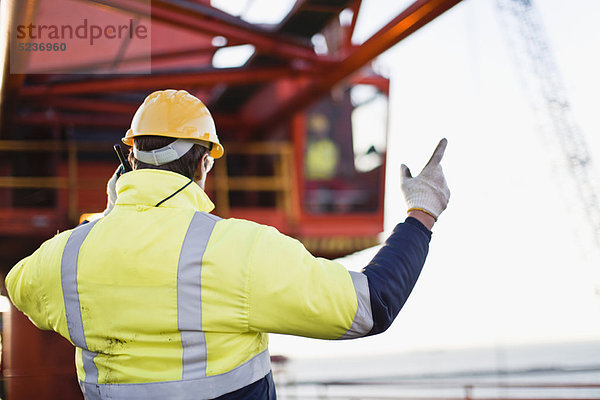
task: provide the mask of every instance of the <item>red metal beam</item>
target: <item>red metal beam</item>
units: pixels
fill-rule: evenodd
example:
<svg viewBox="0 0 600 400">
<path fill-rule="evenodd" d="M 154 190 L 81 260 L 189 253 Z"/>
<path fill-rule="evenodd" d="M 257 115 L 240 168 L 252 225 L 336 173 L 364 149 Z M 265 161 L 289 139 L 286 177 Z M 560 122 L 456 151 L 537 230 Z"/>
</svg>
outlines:
<svg viewBox="0 0 600 400">
<path fill-rule="evenodd" d="M 389 79 L 381 76 L 375 75 L 368 75 L 362 76 L 358 75 L 358 76 L 355 75 L 352 80 L 352 84 L 358 84 L 371 85 L 375 87 L 383 93 L 389 97 Z"/>
<path fill-rule="evenodd" d="M 181 50 L 157 53 L 152 53 L 149 57 L 148 55 L 136 56 L 123 59 L 118 62 L 119 66 L 133 63 L 150 61 L 153 63 L 164 61 L 171 61 L 177 59 L 182 59 L 200 56 L 211 56 L 220 48 L 213 46 L 202 46 Z M 65 73 L 72 72 L 80 72 L 84 71 L 89 72 L 94 72 L 105 68 L 114 66 L 115 60 L 111 58 L 100 61 L 70 66 L 63 69 Z M 35 74 L 53 74 L 55 71 L 55 67 L 48 70 L 36 70 Z"/>
<path fill-rule="evenodd" d="M 463 0 L 417 0 L 410 6 L 343 60 L 339 62 L 337 67 L 331 69 L 325 81 L 334 82 L 338 82 L 363 66 L 390 48 L 451 8 Z"/>
<path fill-rule="evenodd" d="M 13 115 L 16 111 L 17 100 L 21 88 L 25 80 L 25 75 L 22 73 L 18 74 L 15 72 L 24 72 L 28 56 L 25 52 L 11 51 L 11 36 L 18 25 L 24 22 L 33 20 L 35 14 L 38 6 L 38 1 L 34 0 L 23 2 L 19 0 L 4 0 L 0 2 L 0 36 L 3 40 L 0 44 L 0 139 L 9 137 L 11 129 Z M 13 65 L 22 71 L 11 71 L 11 60 Z"/>
<path fill-rule="evenodd" d="M 417 0 L 373 36 L 351 52 L 342 60 L 332 67 L 328 67 L 318 79 L 312 81 L 307 85 L 300 81 L 296 94 L 282 103 L 277 107 L 273 107 L 270 113 L 252 126 L 251 131 L 256 132 L 273 129 L 281 123 L 290 119 L 293 115 L 319 99 L 323 95 L 341 81 L 360 69 L 376 57 L 463 0 Z"/>
<path fill-rule="evenodd" d="M 327 61 L 327 57 L 315 54 L 312 44 L 280 35 L 274 32 L 260 28 L 212 7 L 187 0 L 152 0 L 151 7 L 151 16 L 149 13 L 148 0 L 93 0 L 94 2 L 125 10 L 142 16 L 151 17 L 153 21 L 159 21 L 180 28 L 187 29 L 212 36 L 222 36 L 243 43 L 249 43 L 255 46 L 260 52 L 278 55 L 285 58 L 309 60 L 317 63 Z"/>
<path fill-rule="evenodd" d="M 96 113 L 94 114 L 90 113 L 82 114 L 66 113 L 54 110 L 46 112 L 40 112 L 21 114 L 15 119 L 15 123 L 19 125 L 37 125 L 50 126 L 54 125 L 69 126 L 81 126 L 108 127 L 126 129 L 130 124 L 137 107 L 130 114 Z M 233 118 L 229 115 L 214 114 L 212 115 L 219 130 L 224 130 L 229 131 L 243 129 L 243 120 Z"/>
<path fill-rule="evenodd" d="M 119 115 L 81 114 L 69 114 L 54 112 L 37 112 L 33 113 L 21 114 L 16 118 L 15 123 L 19 125 L 43 125 L 47 126 L 56 125 L 64 125 L 114 127 L 125 129 L 131 124 L 131 117 Z"/>
<path fill-rule="evenodd" d="M 39 98 L 39 103 L 50 108 L 74 111 L 97 113 L 102 113 L 122 115 L 126 115 L 131 118 L 138 108 L 139 104 L 97 99 L 93 99 L 70 97 L 50 96 L 48 97 L 33 98 L 36 102 Z"/>
<path fill-rule="evenodd" d="M 350 26 L 345 29 L 346 38 L 346 42 L 344 48 L 344 49 L 348 49 L 352 47 L 352 37 L 355 30 L 356 25 L 358 18 L 359 11 L 361 6 L 362 0 L 356 0 L 354 4 L 352 5 L 351 9 L 353 13 L 352 20 Z"/>
<path fill-rule="evenodd" d="M 203 71 L 176 74 L 168 73 L 148 75 L 122 76 L 110 78 L 101 78 L 70 82 L 51 83 L 40 85 L 24 86 L 20 92 L 23 97 L 58 95 L 67 95 L 87 93 L 114 92 L 158 90 L 168 87 L 212 87 L 219 84 L 230 85 L 243 85 L 271 81 L 287 77 L 300 76 L 303 72 L 287 67 L 267 67 L 265 68 L 250 68 L 214 69 Z"/>
</svg>

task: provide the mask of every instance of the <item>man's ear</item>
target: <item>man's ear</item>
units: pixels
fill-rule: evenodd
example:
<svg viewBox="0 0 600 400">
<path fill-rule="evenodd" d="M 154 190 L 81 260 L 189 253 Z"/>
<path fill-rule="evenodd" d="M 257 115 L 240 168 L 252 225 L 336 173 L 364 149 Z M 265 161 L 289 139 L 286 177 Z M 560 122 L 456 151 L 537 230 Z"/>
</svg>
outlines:
<svg viewBox="0 0 600 400">
<path fill-rule="evenodd" d="M 208 155 L 205 153 L 199 161 L 196 168 L 195 173 L 194 180 L 196 181 L 202 178 L 203 175 L 205 175 L 208 167 Z"/>
<path fill-rule="evenodd" d="M 202 158 L 202 162 L 204 173 L 207 174 L 210 172 L 213 167 L 214 163 L 214 159 L 211 157 L 209 152 L 207 152 L 203 154 Z"/>
</svg>

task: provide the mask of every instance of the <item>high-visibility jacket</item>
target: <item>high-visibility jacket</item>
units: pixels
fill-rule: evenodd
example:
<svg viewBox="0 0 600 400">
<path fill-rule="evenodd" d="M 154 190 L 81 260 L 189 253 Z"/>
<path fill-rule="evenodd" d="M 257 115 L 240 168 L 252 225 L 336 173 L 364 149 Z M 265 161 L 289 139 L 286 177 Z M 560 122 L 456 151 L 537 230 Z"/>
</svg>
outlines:
<svg viewBox="0 0 600 400">
<path fill-rule="evenodd" d="M 118 199 L 112 212 L 105 217 L 59 234 L 44 243 L 35 253 L 19 262 L 5 279 L 10 299 L 40 328 L 55 330 L 75 345 L 77 374 L 86 399 L 200 399 L 217 397 L 244 387 L 268 375 L 270 371 L 267 331 L 327 339 L 353 338 L 375 333 L 371 301 L 379 303 L 381 295 L 370 293 L 367 274 L 347 271 L 340 263 L 312 256 L 298 241 L 281 234 L 274 228 L 239 219 L 221 219 L 208 213 L 214 208 L 206 194 L 186 177 L 172 172 L 145 169 L 126 173 L 117 182 Z M 422 257 L 415 279 L 424 261 Z"/>
<path fill-rule="evenodd" d="M 305 169 L 305 175 L 307 180 L 328 180 L 334 178 L 336 174 L 340 157 L 340 152 L 338 146 L 330 138 L 325 138 L 309 142 L 307 145 Z"/>
</svg>

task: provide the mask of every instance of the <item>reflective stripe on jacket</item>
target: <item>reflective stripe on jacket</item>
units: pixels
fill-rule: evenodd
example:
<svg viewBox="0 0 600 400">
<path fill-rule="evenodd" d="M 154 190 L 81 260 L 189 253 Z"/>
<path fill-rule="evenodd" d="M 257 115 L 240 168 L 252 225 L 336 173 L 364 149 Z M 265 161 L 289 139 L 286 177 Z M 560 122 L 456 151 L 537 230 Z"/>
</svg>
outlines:
<svg viewBox="0 0 600 400">
<path fill-rule="evenodd" d="M 161 170 L 138 170 L 123 175 L 117 183 L 118 199 L 114 210 L 106 217 L 62 233 L 44 243 L 34 254 L 18 263 L 5 280 L 11 300 L 40 328 L 55 330 L 75 345 L 77 373 L 87 399 L 184 399 L 213 398 L 246 386 L 264 377 L 270 370 L 267 331 L 328 339 L 354 338 L 366 335 L 373 326 L 367 278 L 363 273 L 348 272 L 340 263 L 313 257 L 298 241 L 281 234 L 273 228 L 243 220 L 218 218 L 208 213 L 215 207 L 200 188 L 181 175 Z"/>
</svg>

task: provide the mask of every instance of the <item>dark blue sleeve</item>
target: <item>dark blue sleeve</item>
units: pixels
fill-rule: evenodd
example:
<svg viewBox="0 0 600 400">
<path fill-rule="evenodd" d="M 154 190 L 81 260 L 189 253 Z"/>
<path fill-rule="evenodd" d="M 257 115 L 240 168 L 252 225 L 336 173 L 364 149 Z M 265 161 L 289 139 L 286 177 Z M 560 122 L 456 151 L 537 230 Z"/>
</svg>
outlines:
<svg viewBox="0 0 600 400">
<path fill-rule="evenodd" d="M 274 382 L 272 376 L 272 372 L 269 372 L 265 377 L 253 383 L 235 391 L 218 397 L 214 400 L 277 400 Z"/>
<path fill-rule="evenodd" d="M 409 296 L 423 267 L 428 251 L 431 233 L 421 222 L 409 216 L 404 223 L 398 224 L 383 246 L 363 271 L 368 280 L 373 321 L 373 328 L 367 335 L 373 335 L 383 332 L 390 326 Z"/>
</svg>

